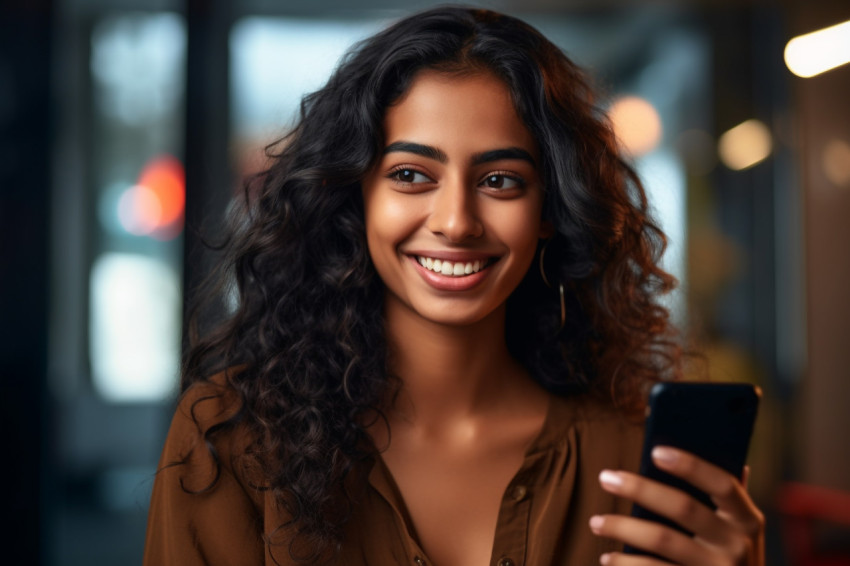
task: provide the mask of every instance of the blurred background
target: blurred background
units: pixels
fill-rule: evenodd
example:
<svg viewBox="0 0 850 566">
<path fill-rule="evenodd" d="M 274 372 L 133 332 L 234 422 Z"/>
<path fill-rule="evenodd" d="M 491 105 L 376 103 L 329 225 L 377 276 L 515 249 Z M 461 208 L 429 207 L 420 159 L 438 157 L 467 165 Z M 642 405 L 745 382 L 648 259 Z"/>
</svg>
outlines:
<svg viewBox="0 0 850 566">
<path fill-rule="evenodd" d="M 347 47 L 399 16 L 434 3 L 409 0 L 34 0 L 0 3 L 0 325 L 0 415 L 4 450 L 2 510 L 3 563 L 60 566 L 141 563 L 148 496 L 177 391 L 184 298 L 200 280 L 210 260 L 199 243 L 199 229 L 213 234 L 241 177 L 264 166 L 263 146 L 287 130 L 303 94 L 319 87 Z M 847 0 L 759 1 L 504 0 L 474 4 L 509 12 L 531 22 L 593 74 L 620 137 L 647 184 L 658 217 L 671 239 L 665 263 L 682 283 L 669 304 L 693 344 L 705 353 L 704 368 L 713 378 L 758 383 L 765 397 L 751 451 L 751 490 L 769 517 L 769 565 L 850 564 L 850 143 L 850 66 L 828 67 L 850 60 L 850 25 L 790 43 L 790 39 L 850 20 Z"/>
</svg>

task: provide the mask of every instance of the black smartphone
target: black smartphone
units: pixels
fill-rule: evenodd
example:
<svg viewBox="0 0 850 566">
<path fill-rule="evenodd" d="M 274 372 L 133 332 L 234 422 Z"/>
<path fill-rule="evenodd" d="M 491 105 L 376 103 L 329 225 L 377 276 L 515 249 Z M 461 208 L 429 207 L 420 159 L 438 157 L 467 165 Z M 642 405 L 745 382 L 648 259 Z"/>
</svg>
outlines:
<svg viewBox="0 0 850 566">
<path fill-rule="evenodd" d="M 716 508 L 708 495 L 688 483 L 657 468 L 651 458 L 652 449 L 658 445 L 672 446 L 692 453 L 724 469 L 738 478 L 742 476 L 761 393 L 759 388 L 749 384 L 714 382 L 660 382 L 652 387 L 648 402 L 648 411 L 639 474 L 684 491 L 712 509 Z M 635 504 L 632 510 L 632 516 L 662 523 L 689 535 L 693 534 L 670 520 Z M 651 554 L 627 545 L 623 551 L 632 554 Z"/>
</svg>

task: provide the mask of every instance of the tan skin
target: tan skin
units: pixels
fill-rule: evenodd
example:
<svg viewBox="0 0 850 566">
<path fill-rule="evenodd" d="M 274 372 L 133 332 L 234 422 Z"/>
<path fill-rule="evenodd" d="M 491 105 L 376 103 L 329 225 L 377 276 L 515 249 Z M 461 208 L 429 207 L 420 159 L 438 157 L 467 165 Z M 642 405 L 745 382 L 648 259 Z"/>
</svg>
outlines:
<svg viewBox="0 0 850 566">
<path fill-rule="evenodd" d="M 377 446 L 387 447 L 382 456 L 400 490 L 421 546 L 434 566 L 484 566 L 490 562 L 499 507 L 506 488 L 521 465 L 526 450 L 541 430 L 550 398 L 509 354 L 505 340 L 505 302 L 532 264 L 539 239 L 549 237 L 553 228 L 541 220 L 543 188 L 538 167 L 540 149 L 515 111 L 506 87 L 490 74 L 450 75 L 422 70 L 404 96 L 385 115 L 386 150 L 363 184 L 368 244 L 374 265 L 386 286 L 385 315 L 391 371 L 401 379 L 401 392 L 387 413 L 391 432 L 377 424 L 370 431 Z M 709 544 L 716 562 L 706 561 L 687 544 L 628 517 L 607 516 L 594 519 L 593 532 L 645 547 L 688 564 L 763 564 L 755 551 L 742 562 L 726 560 L 740 547 L 757 548 L 763 527 L 748 531 L 760 516 L 741 485 L 726 474 L 683 456 L 671 470 L 701 487 L 709 486 L 723 504 L 718 514 L 692 509 L 686 496 L 634 475 L 609 471 L 604 478 L 621 478 L 621 485 L 602 483 L 604 488 L 657 510 L 689 513 L 686 522 L 697 535 L 696 544 Z M 613 554 L 600 557 L 612 564 L 661 564 L 644 559 Z"/>
</svg>

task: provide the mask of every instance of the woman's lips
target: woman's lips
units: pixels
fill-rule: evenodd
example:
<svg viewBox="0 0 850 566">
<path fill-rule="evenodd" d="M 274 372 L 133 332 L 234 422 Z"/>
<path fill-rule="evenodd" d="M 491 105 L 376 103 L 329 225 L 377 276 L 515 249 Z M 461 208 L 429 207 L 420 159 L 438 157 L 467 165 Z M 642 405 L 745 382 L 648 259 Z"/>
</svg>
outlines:
<svg viewBox="0 0 850 566">
<path fill-rule="evenodd" d="M 429 285 L 438 290 L 449 291 L 463 291 L 473 288 L 489 275 L 489 267 L 499 258 L 485 257 L 466 258 L 454 254 L 449 258 L 443 253 L 441 258 L 426 254 L 408 254 L 407 258 L 413 263 L 415 269 Z"/>
</svg>

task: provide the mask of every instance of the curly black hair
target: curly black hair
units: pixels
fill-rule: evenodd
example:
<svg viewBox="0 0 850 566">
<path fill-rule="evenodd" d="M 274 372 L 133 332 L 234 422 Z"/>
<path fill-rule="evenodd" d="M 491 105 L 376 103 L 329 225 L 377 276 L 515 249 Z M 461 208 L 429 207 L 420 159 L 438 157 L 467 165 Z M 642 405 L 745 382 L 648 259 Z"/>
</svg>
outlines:
<svg viewBox="0 0 850 566">
<path fill-rule="evenodd" d="M 540 146 L 544 192 L 543 216 L 555 227 L 555 235 L 545 243 L 545 280 L 534 267 L 508 300 L 507 343 L 511 352 L 545 388 L 556 394 L 591 394 L 625 409 L 639 407 L 646 384 L 678 373 L 681 353 L 667 312 L 656 300 L 676 282 L 657 265 L 666 240 L 649 216 L 646 195 L 634 171 L 621 156 L 614 136 L 583 72 L 535 29 L 515 18 L 479 9 L 441 7 L 403 19 L 350 50 L 324 87 L 303 99 L 298 125 L 269 151 L 269 169 L 247 181 L 224 248 L 224 259 L 205 300 L 220 304 L 233 282 L 236 303 L 213 330 L 194 337 L 184 359 L 182 389 L 226 370 L 228 383 L 242 398 L 239 413 L 207 432 L 208 445 L 214 445 L 214 436 L 231 427 L 245 427 L 255 440 L 249 454 L 264 469 L 265 486 L 286 509 L 299 536 L 320 552 L 341 539 L 349 499 L 345 481 L 360 462 L 375 454 L 364 421 L 382 413 L 382 403 L 398 384 L 389 374 L 382 311 L 384 288 L 370 260 L 365 235 L 361 182 L 379 158 L 384 146 L 383 120 L 387 108 L 402 96 L 422 69 L 454 73 L 492 73 L 508 87 L 518 113 Z M 559 286 L 563 286 L 567 319 L 562 325 Z"/>
</svg>

